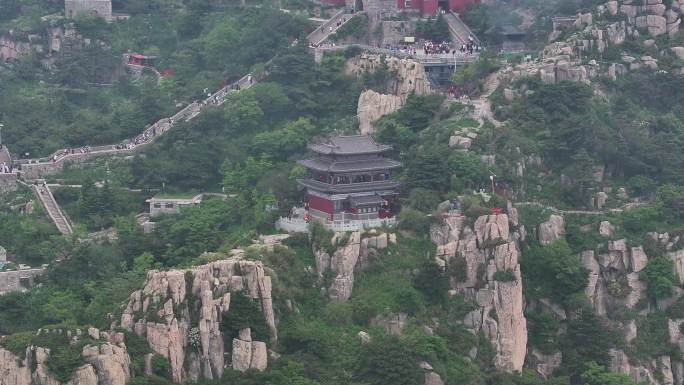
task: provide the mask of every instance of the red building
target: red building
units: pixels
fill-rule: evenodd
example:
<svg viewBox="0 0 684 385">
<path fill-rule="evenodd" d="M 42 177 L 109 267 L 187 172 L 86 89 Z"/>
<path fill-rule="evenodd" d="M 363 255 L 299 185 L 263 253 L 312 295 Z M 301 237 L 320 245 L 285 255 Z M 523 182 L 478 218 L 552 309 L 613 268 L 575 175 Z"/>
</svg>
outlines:
<svg viewBox="0 0 684 385">
<path fill-rule="evenodd" d="M 141 54 L 133 53 L 124 54 L 124 59 L 127 65 L 131 66 L 152 67 L 156 65 L 158 58 L 154 56 L 146 56 Z"/>
<path fill-rule="evenodd" d="M 334 137 L 310 144 L 308 148 L 320 155 L 315 159 L 304 160 L 297 162 L 308 169 L 310 173 L 309 178 L 298 180 L 298 184 L 306 190 L 309 216 L 322 221 L 348 221 L 382 219 L 394 217 L 396 208 L 396 190 L 400 183 L 391 179 L 392 170 L 401 167 L 401 163 L 384 157 L 381 154 L 389 150 L 390 146 L 378 144 L 369 136 L 356 135 Z"/>
</svg>

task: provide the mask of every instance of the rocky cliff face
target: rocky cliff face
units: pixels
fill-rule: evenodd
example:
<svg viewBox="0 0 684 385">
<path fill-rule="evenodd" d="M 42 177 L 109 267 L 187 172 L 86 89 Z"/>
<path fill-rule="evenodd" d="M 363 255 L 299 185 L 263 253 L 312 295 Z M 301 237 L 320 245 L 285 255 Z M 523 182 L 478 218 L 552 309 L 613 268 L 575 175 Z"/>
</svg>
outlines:
<svg viewBox="0 0 684 385">
<path fill-rule="evenodd" d="M 314 250 L 316 261 L 316 267 L 319 277 L 323 278 L 324 274 L 329 271 L 335 275 L 329 288 L 324 288 L 331 299 L 345 301 L 351 297 L 354 280 L 354 272 L 367 267 L 373 257 L 378 251 L 386 248 L 389 243 L 396 243 L 396 235 L 384 233 L 379 235 L 361 238 L 361 232 L 355 232 L 348 234 L 340 232 L 335 234 L 331 240 L 332 245 L 337 247 L 332 256 L 325 250 Z"/>
<path fill-rule="evenodd" d="M 19 41 L 15 39 L 10 35 L 4 35 L 0 37 L 0 60 L 4 60 L 17 59 L 30 53 L 31 51 L 31 45 L 29 42 Z"/>
<path fill-rule="evenodd" d="M 373 132 L 373 122 L 384 116 L 400 109 L 403 104 L 401 97 L 389 94 L 381 94 L 371 90 L 366 90 L 359 96 L 357 111 L 359 122 L 359 129 L 362 134 L 366 135 Z"/>
<path fill-rule="evenodd" d="M 609 352 L 610 356 L 610 371 L 625 374 L 631 376 L 638 384 L 663 385 L 682 384 L 681 369 L 681 361 L 677 364 L 679 372 L 677 378 L 674 377 L 671 358 L 668 356 L 662 356 L 649 362 L 645 365 L 638 365 L 630 363 L 629 357 L 623 350 L 613 349 Z"/>
<path fill-rule="evenodd" d="M 50 354 L 50 349 L 38 346 L 29 346 L 23 359 L 0 347 L 0 385 L 126 385 L 130 377 L 130 359 L 123 341 L 122 333 L 104 332 L 92 328 L 87 331 L 98 342 L 84 346 L 81 354 L 84 364 L 75 370 L 68 382 L 62 383 L 55 379 L 48 370 L 46 364 Z M 61 330 L 43 330 L 38 333 L 72 333 Z M 78 335 L 69 336 L 74 341 L 78 341 L 81 331 L 77 330 Z"/>
<path fill-rule="evenodd" d="M 671 1 L 655 0 L 641 1 L 625 0 L 617 1 L 613 0 L 598 6 L 593 13 L 578 14 L 574 23 L 570 28 L 570 35 L 564 41 L 555 41 L 564 34 L 560 29 L 553 32 L 549 37 L 550 44 L 545 47 L 538 62 L 533 62 L 509 68 L 503 71 L 504 75 L 512 80 L 525 76 L 538 75 L 544 83 L 551 84 L 563 81 L 571 81 L 588 83 L 597 76 L 606 76 L 614 80 L 619 76 L 629 72 L 643 69 L 658 70 L 658 60 L 652 56 L 644 55 L 636 57 L 623 54 L 619 60 L 611 63 L 600 63 L 593 59 L 585 63 L 580 59 L 595 52 L 604 53 L 608 47 L 622 44 L 629 38 L 639 39 L 646 50 L 659 48 L 655 38 L 664 35 L 673 36 L 678 34 L 684 9 L 684 3 L 678 0 Z M 674 47 L 670 50 L 678 59 L 684 57 L 684 47 Z M 684 73 L 684 66 L 673 70 L 677 73 Z"/>
<path fill-rule="evenodd" d="M 431 92 L 430 85 L 422 65 L 410 59 L 403 59 L 395 57 L 389 57 L 384 59 L 388 69 L 394 76 L 387 86 L 388 94 L 380 94 L 373 91 L 365 91 L 360 97 L 357 110 L 361 132 L 365 134 L 372 133 L 372 123 L 384 115 L 395 111 L 401 108 L 410 94 L 424 95 Z M 382 63 L 383 58 L 376 54 L 363 54 L 350 60 L 347 64 L 345 72 L 350 75 L 360 78 L 365 72 L 375 72 Z"/>
<path fill-rule="evenodd" d="M 463 323 L 475 333 L 483 333 L 491 342 L 496 352 L 494 364 L 498 369 L 511 372 L 521 371 L 525 360 L 527 341 L 527 329 L 523 309 L 522 282 L 520 273 L 518 240 L 524 237 L 524 227 L 518 225 L 516 209 L 509 206 L 509 214 L 480 216 L 471 227 L 460 213 L 452 212 L 444 214 L 442 223 L 431 228 L 430 235 L 437 248 L 436 262 L 441 266 L 457 266 L 461 270 L 450 280 L 454 293 L 461 293 L 478 304 L 479 308 L 466 315 Z"/>
<path fill-rule="evenodd" d="M 599 235 L 605 237 L 605 241 L 594 250 L 588 250 L 581 253 L 581 261 L 588 273 L 588 283 L 585 293 L 597 314 L 610 319 L 615 311 L 624 308 L 631 309 L 640 316 L 645 316 L 654 311 L 666 309 L 673 304 L 682 293 L 680 288 L 674 287 L 674 296 L 654 302 L 647 301 L 646 284 L 639 279 L 640 272 L 648 265 L 649 257 L 642 246 L 628 246 L 626 239 L 609 240 L 616 227 L 604 220 L 598 228 Z M 630 351 L 633 341 L 639 336 L 638 321 L 631 320 L 611 320 L 614 329 L 622 333 L 628 347 L 621 349 L 611 349 L 610 354 L 610 371 L 630 375 L 636 382 L 654 385 L 684 384 L 684 363 L 679 356 L 661 356 L 639 361 L 630 360 L 626 352 Z M 682 279 L 681 259 L 684 255 L 683 250 L 675 250 L 680 237 L 667 234 L 650 233 L 649 236 L 665 250 L 665 256 L 673 260 L 674 274 Z M 684 340 L 680 327 L 684 320 L 678 319 L 668 319 L 667 324 L 670 342 L 673 346 L 684 347 Z M 555 313 L 558 319 L 565 320 L 565 314 Z M 548 308 L 552 308 L 554 304 L 547 304 Z"/>
<path fill-rule="evenodd" d="M 264 317 L 274 339 L 277 335 L 271 296 L 271 279 L 265 275 L 263 263 L 243 260 L 239 256 L 196 267 L 189 270 L 150 271 L 143 289 L 133 293 L 121 319 L 121 326 L 146 338 L 151 348 L 157 353 L 169 359 L 172 378 L 177 382 L 202 378 L 213 379 L 220 378 L 226 365 L 224 354 L 227 350 L 219 327 L 223 314 L 230 311 L 231 294 L 241 292 L 251 299 L 259 301 Z M 264 342 L 253 342 L 248 329 L 233 344 L 232 366 L 239 370 L 250 368 L 265 369 L 266 351 Z"/>
</svg>

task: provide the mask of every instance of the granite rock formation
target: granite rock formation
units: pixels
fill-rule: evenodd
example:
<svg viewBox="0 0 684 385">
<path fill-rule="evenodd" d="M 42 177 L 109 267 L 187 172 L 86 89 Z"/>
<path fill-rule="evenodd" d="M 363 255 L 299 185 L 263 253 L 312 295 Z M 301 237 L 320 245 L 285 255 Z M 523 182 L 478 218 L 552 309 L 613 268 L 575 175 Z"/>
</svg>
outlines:
<svg viewBox="0 0 684 385">
<path fill-rule="evenodd" d="M 271 293 L 271 279 L 265 274 L 263 263 L 243 260 L 238 256 L 185 270 L 149 271 L 144 288 L 131 294 L 129 302 L 121 317 L 121 326 L 145 337 L 153 351 L 169 359 L 171 375 L 174 381 L 196 380 L 200 378 L 213 379 L 220 378 L 226 365 L 224 354 L 227 350 L 219 327 L 223 313 L 230 311 L 231 294 L 241 293 L 260 303 L 262 312 L 274 340 L 277 336 Z M 254 342 L 247 344 L 238 339 L 238 350 L 234 350 L 233 367 L 241 369 L 245 367 L 263 369 L 265 365 L 265 346 Z M 250 358 L 246 361 L 240 354 L 248 348 Z"/>
<path fill-rule="evenodd" d="M 367 267 L 378 251 L 387 248 L 389 243 L 396 243 L 396 235 L 384 233 L 378 235 L 362 238 L 361 232 L 353 232 L 349 234 L 339 232 L 332 237 L 331 242 L 336 248 L 332 256 L 325 250 L 314 250 L 316 261 L 316 270 L 321 279 L 326 271 L 332 271 L 335 275 L 330 287 L 326 288 L 329 297 L 334 300 L 345 301 L 351 297 L 354 280 L 354 272 Z"/>
<path fill-rule="evenodd" d="M 57 380 L 50 372 L 47 365 L 50 354 L 50 349 L 38 346 L 27 346 L 24 359 L 0 347 L 0 385 L 125 385 L 131 377 L 131 362 L 121 333 L 105 332 L 90 328 L 97 336 L 97 342 L 83 346 L 81 357 L 84 363 L 73 372 L 70 380 L 63 383 Z M 71 331 L 52 329 L 54 330 L 41 330 L 37 333 L 67 333 L 71 335 Z M 73 335 L 71 340 L 78 340 L 79 336 Z M 76 332 L 81 335 L 81 329 Z"/>
<path fill-rule="evenodd" d="M 516 209 L 509 205 L 508 209 L 510 216 L 506 214 L 481 216 L 477 219 L 472 227 L 468 225 L 466 219 L 458 212 L 444 213 L 440 225 L 433 225 L 430 231 L 431 240 L 437 245 L 436 262 L 443 267 L 451 265 L 459 266 L 463 270 L 449 279 L 454 293 L 460 293 L 477 304 L 479 308 L 467 314 L 463 321 L 466 326 L 475 333 L 483 333 L 491 341 L 496 353 L 493 363 L 497 369 L 510 372 L 521 372 L 525 360 L 527 341 L 527 327 L 523 309 L 522 282 L 520 272 L 518 239 L 524 236 L 524 226 L 518 225 Z"/>
<path fill-rule="evenodd" d="M 401 108 L 410 94 L 424 95 L 431 92 L 430 85 L 422 65 L 412 60 L 394 57 L 386 57 L 376 54 L 361 54 L 347 62 L 346 73 L 359 78 L 366 72 L 374 72 L 381 66 L 387 65 L 387 69 L 393 76 L 386 86 L 387 94 L 381 94 L 371 90 L 363 92 L 359 99 L 357 111 L 361 133 L 368 134 L 373 133 L 373 122 L 385 115 Z"/>
</svg>

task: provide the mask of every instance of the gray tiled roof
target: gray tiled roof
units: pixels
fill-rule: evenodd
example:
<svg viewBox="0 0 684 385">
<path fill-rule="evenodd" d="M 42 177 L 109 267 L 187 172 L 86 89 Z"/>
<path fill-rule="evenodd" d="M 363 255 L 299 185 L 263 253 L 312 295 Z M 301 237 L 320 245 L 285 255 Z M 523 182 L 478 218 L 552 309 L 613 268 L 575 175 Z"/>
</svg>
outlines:
<svg viewBox="0 0 684 385">
<path fill-rule="evenodd" d="M 339 155 L 380 153 L 391 149 L 391 146 L 378 144 L 369 135 L 353 135 L 351 136 L 340 136 L 323 139 L 313 143 L 309 144 L 308 148 L 315 152 L 323 154 L 337 154 Z"/>
<path fill-rule="evenodd" d="M 322 158 L 298 161 L 299 164 L 309 169 L 325 172 L 331 172 L 340 173 L 358 171 L 386 170 L 401 167 L 401 163 L 390 159 L 379 157 L 381 158 L 349 161 L 337 161 L 326 158 Z"/>
</svg>

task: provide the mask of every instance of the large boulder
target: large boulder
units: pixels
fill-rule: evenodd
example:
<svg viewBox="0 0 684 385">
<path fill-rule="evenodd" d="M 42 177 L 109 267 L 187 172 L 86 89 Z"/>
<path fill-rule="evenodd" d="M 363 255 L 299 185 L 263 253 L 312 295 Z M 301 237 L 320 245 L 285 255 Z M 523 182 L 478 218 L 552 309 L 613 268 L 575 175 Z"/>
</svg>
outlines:
<svg viewBox="0 0 684 385">
<path fill-rule="evenodd" d="M 606 221 L 602 221 L 599 226 L 599 234 L 604 237 L 610 237 L 614 234 L 615 228 L 610 222 Z"/>
<path fill-rule="evenodd" d="M 680 282 L 684 282 L 684 249 L 672 252 L 668 252 L 667 255 L 674 263 L 675 268 L 675 272 Z"/>
<path fill-rule="evenodd" d="M 596 208 L 601 209 L 604 207 L 608 198 L 608 194 L 602 191 L 600 191 L 596 194 L 595 201 Z"/>
<path fill-rule="evenodd" d="M 543 245 L 547 245 L 552 243 L 559 239 L 561 239 L 565 233 L 565 226 L 564 217 L 557 215 L 551 215 L 548 221 L 544 222 L 539 225 L 538 238 L 539 242 Z"/>
<path fill-rule="evenodd" d="M 104 345 L 94 346 L 90 345 L 83 348 L 82 355 L 84 361 L 90 364 L 96 370 L 99 385 L 126 385 L 131 377 L 131 361 L 124 345 L 118 346 L 111 344 L 102 344 Z"/>
<path fill-rule="evenodd" d="M 678 59 L 683 60 L 684 60 L 684 47 L 678 46 L 677 47 L 673 47 L 671 48 L 672 52 L 676 55 Z"/>
<path fill-rule="evenodd" d="M 654 36 L 658 36 L 667 33 L 667 21 L 665 17 L 657 15 L 644 15 L 642 16 L 638 16 L 635 21 L 637 28 L 643 29 L 647 29 L 650 35 Z"/>
<path fill-rule="evenodd" d="M 645 268 L 648 262 L 648 258 L 644 251 L 643 246 L 633 247 L 632 246 L 630 256 L 630 262 L 631 268 L 633 272 L 639 272 Z"/>
<path fill-rule="evenodd" d="M 396 111 L 402 107 L 403 103 L 400 97 L 395 95 L 383 94 L 378 93 L 372 90 L 366 90 L 359 96 L 357 111 L 360 133 L 366 135 L 373 133 L 373 123 L 380 118 L 388 114 Z"/>
<path fill-rule="evenodd" d="M 426 372 L 424 376 L 425 376 L 424 381 L 424 385 L 444 385 L 444 381 L 442 379 L 440 375 L 434 372 Z"/>
</svg>

